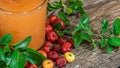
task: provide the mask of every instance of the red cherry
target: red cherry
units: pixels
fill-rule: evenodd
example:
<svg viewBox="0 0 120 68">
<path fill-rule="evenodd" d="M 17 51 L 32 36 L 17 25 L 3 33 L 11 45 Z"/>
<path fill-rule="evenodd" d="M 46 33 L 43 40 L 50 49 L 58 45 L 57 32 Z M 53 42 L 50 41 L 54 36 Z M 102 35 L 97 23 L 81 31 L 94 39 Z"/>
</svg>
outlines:
<svg viewBox="0 0 120 68">
<path fill-rule="evenodd" d="M 58 38 L 58 36 L 56 32 L 54 31 L 50 31 L 47 35 L 47 40 L 51 42 L 55 42 Z"/>
<path fill-rule="evenodd" d="M 62 49 L 61 45 L 59 44 L 55 44 L 53 47 L 54 50 L 58 53 L 60 53 Z"/>
<path fill-rule="evenodd" d="M 34 64 L 30 64 L 27 68 L 38 68 L 38 66 Z"/>
<path fill-rule="evenodd" d="M 62 51 L 63 53 L 70 52 L 71 52 L 72 48 L 71 50 L 72 46 L 73 45 L 69 42 L 67 42 L 63 44 L 62 47 Z"/>
<path fill-rule="evenodd" d="M 61 44 L 61 45 L 65 43 L 66 41 L 67 43 L 67 37 L 59 37 L 57 41 L 57 43 Z"/>
<path fill-rule="evenodd" d="M 58 53 L 55 51 L 50 51 L 48 54 L 48 58 L 54 61 L 58 58 Z"/>
<path fill-rule="evenodd" d="M 61 57 L 60 57 L 56 59 L 56 62 L 57 66 L 62 67 L 66 66 L 67 61 L 66 60 L 65 58 Z"/>
<path fill-rule="evenodd" d="M 49 46 L 47 47 L 54 45 L 49 41 L 45 41 L 43 45 L 44 46 Z"/>
<path fill-rule="evenodd" d="M 54 29 L 53 28 L 51 25 L 46 25 L 45 32 L 46 30 L 46 34 Z"/>
<path fill-rule="evenodd" d="M 45 46 L 44 48 L 43 46 L 43 50 L 47 53 L 50 52 L 51 48 L 50 50 L 50 47 Z"/>
<path fill-rule="evenodd" d="M 26 68 L 31 64 L 27 61 L 24 66 Z"/>
<path fill-rule="evenodd" d="M 51 23 L 56 19 L 59 18 L 55 15 L 50 15 L 49 19 Z"/>
</svg>

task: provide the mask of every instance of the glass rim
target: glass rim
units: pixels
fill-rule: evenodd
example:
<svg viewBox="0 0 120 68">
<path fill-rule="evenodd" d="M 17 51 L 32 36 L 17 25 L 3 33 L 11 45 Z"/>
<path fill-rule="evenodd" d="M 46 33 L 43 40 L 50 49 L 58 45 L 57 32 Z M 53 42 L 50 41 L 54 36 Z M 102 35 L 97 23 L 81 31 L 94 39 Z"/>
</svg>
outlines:
<svg viewBox="0 0 120 68">
<path fill-rule="evenodd" d="M 10 13 L 28 13 L 38 9 L 42 8 L 47 1 L 48 0 L 44 0 L 42 4 L 39 5 L 31 10 L 20 12 L 16 12 L 7 10 L 0 8 L 0 10 L 4 12 L 12 14 Z"/>
</svg>

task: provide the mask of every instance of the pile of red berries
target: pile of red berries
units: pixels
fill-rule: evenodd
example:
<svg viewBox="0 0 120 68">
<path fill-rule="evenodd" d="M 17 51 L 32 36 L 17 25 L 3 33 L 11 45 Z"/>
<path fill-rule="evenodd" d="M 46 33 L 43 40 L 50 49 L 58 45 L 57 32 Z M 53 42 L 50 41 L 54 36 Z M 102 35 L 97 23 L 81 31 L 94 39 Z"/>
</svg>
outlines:
<svg viewBox="0 0 120 68">
<path fill-rule="evenodd" d="M 43 46 L 42 50 L 46 52 L 47 54 L 47 58 L 53 60 L 51 61 L 56 62 L 56 65 L 60 67 L 61 67 L 65 66 L 67 62 L 66 58 L 61 56 L 63 54 L 68 53 L 66 52 L 71 52 L 74 46 L 73 41 L 71 38 L 66 38 L 68 37 L 62 36 L 63 37 L 58 36 L 57 32 L 54 30 L 53 26 L 54 26 L 59 23 L 61 24 L 62 28 L 61 30 L 64 30 L 65 28 L 65 23 L 59 18 L 55 15 L 52 15 L 47 19 L 46 24 L 46 40 Z"/>
</svg>

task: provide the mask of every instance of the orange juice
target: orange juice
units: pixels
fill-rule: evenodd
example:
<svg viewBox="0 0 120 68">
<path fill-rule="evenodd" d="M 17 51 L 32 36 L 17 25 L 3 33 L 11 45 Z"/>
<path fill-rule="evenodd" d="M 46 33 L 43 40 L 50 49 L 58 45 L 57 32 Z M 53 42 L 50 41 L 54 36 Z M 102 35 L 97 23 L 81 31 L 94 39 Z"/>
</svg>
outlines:
<svg viewBox="0 0 120 68">
<path fill-rule="evenodd" d="M 32 36 L 32 39 L 30 44 L 29 47 L 35 49 L 35 50 L 40 48 L 42 45 L 44 41 L 45 37 L 45 28 L 46 12 L 47 4 L 47 0 L 0 0 L 0 36 L 5 35 L 3 34 L 10 33 L 14 35 L 13 40 L 11 44 L 15 43 L 24 39 L 28 36 Z"/>
</svg>

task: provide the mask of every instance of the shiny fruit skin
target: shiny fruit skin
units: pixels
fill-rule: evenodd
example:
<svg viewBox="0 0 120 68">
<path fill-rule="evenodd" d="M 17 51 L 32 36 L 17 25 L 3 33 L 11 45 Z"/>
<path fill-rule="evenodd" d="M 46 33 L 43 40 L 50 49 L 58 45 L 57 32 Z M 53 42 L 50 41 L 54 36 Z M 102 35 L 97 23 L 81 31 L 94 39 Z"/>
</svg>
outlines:
<svg viewBox="0 0 120 68">
<path fill-rule="evenodd" d="M 27 68 L 38 68 L 38 66 L 34 64 L 30 64 Z"/>
<path fill-rule="evenodd" d="M 53 60 L 48 59 L 44 60 L 42 64 L 43 68 L 54 68 L 54 62 L 52 61 Z"/>
<path fill-rule="evenodd" d="M 51 25 L 46 25 L 46 26 L 45 30 L 46 34 L 54 29 L 53 28 Z"/>
<path fill-rule="evenodd" d="M 70 62 L 69 63 L 74 61 L 75 59 L 75 55 L 71 52 L 67 52 L 64 54 L 64 58 L 68 61 L 66 62 Z"/>
<path fill-rule="evenodd" d="M 47 40 L 51 42 L 55 42 L 58 38 L 58 36 L 56 32 L 54 31 L 50 31 L 47 35 Z"/>
<path fill-rule="evenodd" d="M 56 19 L 59 18 L 57 16 L 52 14 L 53 15 L 50 15 L 49 19 L 51 23 Z"/>
<path fill-rule="evenodd" d="M 57 43 L 61 44 L 62 46 L 66 41 L 67 43 L 67 37 L 59 37 L 57 41 Z"/>
<path fill-rule="evenodd" d="M 61 57 L 60 57 L 56 59 L 56 64 L 57 66 L 62 67 L 66 66 L 67 61 L 66 60 L 65 58 Z"/>
<path fill-rule="evenodd" d="M 56 44 L 53 46 L 53 50 L 57 52 L 57 53 L 61 53 L 62 51 L 61 52 L 62 49 L 60 44 Z"/>
<path fill-rule="evenodd" d="M 47 53 L 46 52 L 42 50 L 38 50 L 39 54 L 40 53 L 45 57 L 47 57 Z"/>
<path fill-rule="evenodd" d="M 64 53 L 73 51 L 72 50 L 72 44 L 69 42 L 67 42 L 63 44 L 62 47 L 62 52 Z"/>
<path fill-rule="evenodd" d="M 50 51 L 48 54 L 48 58 L 54 61 L 58 58 L 58 53 L 55 51 Z"/>
</svg>

